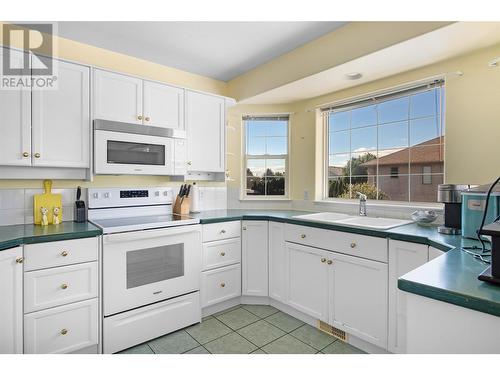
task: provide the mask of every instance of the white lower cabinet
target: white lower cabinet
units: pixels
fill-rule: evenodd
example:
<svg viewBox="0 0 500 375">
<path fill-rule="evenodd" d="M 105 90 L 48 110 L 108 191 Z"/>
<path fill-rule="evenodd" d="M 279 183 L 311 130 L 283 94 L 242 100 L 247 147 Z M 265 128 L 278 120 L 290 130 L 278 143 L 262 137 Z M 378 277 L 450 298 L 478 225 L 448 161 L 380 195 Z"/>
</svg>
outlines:
<svg viewBox="0 0 500 375">
<path fill-rule="evenodd" d="M 269 222 L 269 297 L 281 302 L 286 303 L 286 261 L 285 263 L 286 255 L 286 249 L 284 235 L 284 223 L 273 222 Z"/>
<path fill-rule="evenodd" d="M 23 352 L 23 303 L 22 299 L 23 279 L 23 266 L 22 261 L 23 251 L 22 247 L 17 247 L 0 251 L 0 294 L 1 298 L 0 309 L 0 354 L 19 354 Z"/>
<path fill-rule="evenodd" d="M 241 295 L 241 266 L 239 263 L 234 265 L 228 266 L 213 270 L 202 272 L 201 283 L 201 300 L 202 307 L 206 307 L 237 297 Z"/>
<path fill-rule="evenodd" d="M 389 315 L 388 338 L 388 350 L 394 353 L 406 353 L 406 302 L 405 293 L 399 290 L 397 285 L 399 277 L 424 264 L 428 261 L 428 246 L 423 244 L 418 244 L 395 240 L 389 240 Z"/>
<path fill-rule="evenodd" d="M 48 353 L 70 353 L 98 344 L 98 300 L 96 298 L 89 300 L 75 303 L 44 310 L 24 315 L 24 352 L 29 354 Z"/>
<path fill-rule="evenodd" d="M 268 297 L 268 221 L 242 221 L 242 294 L 248 296 L 259 296 Z"/>
</svg>

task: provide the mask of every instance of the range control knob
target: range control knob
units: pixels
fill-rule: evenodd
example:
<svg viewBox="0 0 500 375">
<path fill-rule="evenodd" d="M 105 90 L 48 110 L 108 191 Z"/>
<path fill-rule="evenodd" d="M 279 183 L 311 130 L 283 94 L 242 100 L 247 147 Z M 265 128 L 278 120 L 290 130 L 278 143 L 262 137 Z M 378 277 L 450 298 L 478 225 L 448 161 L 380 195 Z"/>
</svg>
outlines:
<svg viewBox="0 0 500 375">
<path fill-rule="evenodd" d="M 164 191 L 163 194 L 166 198 L 167 197 L 169 193 L 168 191 Z"/>
<path fill-rule="evenodd" d="M 158 191 L 156 191 L 155 194 L 156 197 L 159 197 L 160 196 L 160 192 Z"/>
<path fill-rule="evenodd" d="M 111 196 L 109 192 L 105 192 L 107 193 L 104 193 L 104 198 L 108 199 L 109 197 L 110 199 L 110 195 Z"/>
</svg>

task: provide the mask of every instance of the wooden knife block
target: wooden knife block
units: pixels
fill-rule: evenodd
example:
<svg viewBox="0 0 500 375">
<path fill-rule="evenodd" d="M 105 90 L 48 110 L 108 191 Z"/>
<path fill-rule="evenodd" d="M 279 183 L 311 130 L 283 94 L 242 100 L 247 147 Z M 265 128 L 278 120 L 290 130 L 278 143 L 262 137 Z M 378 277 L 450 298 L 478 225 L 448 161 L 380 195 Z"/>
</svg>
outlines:
<svg viewBox="0 0 500 375">
<path fill-rule="evenodd" d="M 177 197 L 173 207 L 173 212 L 174 214 L 183 215 L 188 215 L 190 212 L 190 197 L 186 197 L 182 198 Z"/>
</svg>

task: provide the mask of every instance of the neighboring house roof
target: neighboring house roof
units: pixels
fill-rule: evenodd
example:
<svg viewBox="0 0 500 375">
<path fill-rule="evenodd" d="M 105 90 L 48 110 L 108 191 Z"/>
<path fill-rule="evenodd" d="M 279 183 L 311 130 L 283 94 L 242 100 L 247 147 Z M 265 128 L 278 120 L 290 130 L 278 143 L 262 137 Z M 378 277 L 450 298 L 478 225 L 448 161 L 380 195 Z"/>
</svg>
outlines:
<svg viewBox="0 0 500 375">
<path fill-rule="evenodd" d="M 381 158 L 371 160 L 360 165 L 367 167 L 370 166 L 376 166 L 378 160 L 378 165 L 398 165 L 407 164 L 409 160 L 409 149 L 411 149 L 411 163 L 416 164 L 435 163 L 444 161 L 444 136 L 438 137 L 416 145 L 410 148 L 405 148 L 387 155 L 380 157 Z M 440 147 L 424 147 L 427 146 L 433 146 L 440 145 Z"/>
</svg>

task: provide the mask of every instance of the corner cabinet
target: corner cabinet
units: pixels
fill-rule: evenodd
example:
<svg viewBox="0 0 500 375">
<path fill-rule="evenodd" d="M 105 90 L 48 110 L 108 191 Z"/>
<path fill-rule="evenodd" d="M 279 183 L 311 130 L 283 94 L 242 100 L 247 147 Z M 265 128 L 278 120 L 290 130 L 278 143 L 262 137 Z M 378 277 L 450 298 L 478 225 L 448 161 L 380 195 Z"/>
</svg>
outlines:
<svg viewBox="0 0 500 375">
<path fill-rule="evenodd" d="M 255 296 L 268 297 L 268 221 L 242 221 L 242 295 L 247 296 Z"/>
<path fill-rule="evenodd" d="M 188 140 L 188 171 L 219 172 L 224 172 L 225 166 L 225 98 L 193 91 L 186 90 L 185 112 L 186 128 Z"/>
<path fill-rule="evenodd" d="M 0 251 L 0 295 L 2 299 L 0 306 L 0 354 L 18 354 L 23 353 L 23 257 L 23 252 L 21 247 L 14 248 Z"/>
<path fill-rule="evenodd" d="M 269 249 L 268 247 L 269 255 L 269 297 L 286 304 L 286 250 L 284 234 L 284 223 L 274 222 L 270 221 L 268 230 L 269 232 Z"/>
</svg>

